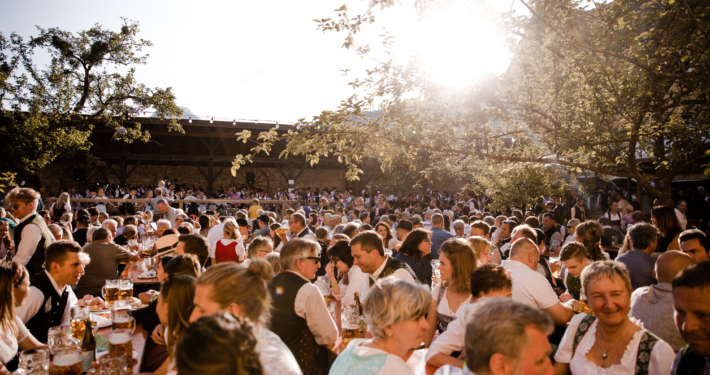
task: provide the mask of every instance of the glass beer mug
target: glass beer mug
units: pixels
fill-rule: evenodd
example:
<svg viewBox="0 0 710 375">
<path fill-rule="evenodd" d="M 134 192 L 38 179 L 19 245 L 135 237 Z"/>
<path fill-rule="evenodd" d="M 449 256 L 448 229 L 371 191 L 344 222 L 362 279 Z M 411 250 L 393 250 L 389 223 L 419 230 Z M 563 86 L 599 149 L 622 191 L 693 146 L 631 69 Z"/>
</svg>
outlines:
<svg viewBox="0 0 710 375">
<path fill-rule="evenodd" d="M 68 348 L 61 348 L 54 351 L 54 357 L 52 362 L 53 366 L 53 375 L 82 375 L 82 359 L 81 350 L 76 347 L 70 347 Z"/>
<path fill-rule="evenodd" d="M 88 321 L 90 319 L 89 306 L 73 306 L 71 309 L 71 322 L 72 336 L 77 339 L 82 339 L 84 335 L 85 325 L 85 321 Z"/>
<path fill-rule="evenodd" d="M 135 318 L 131 314 L 130 310 L 115 310 L 111 312 L 112 326 L 112 330 L 126 329 L 130 330 L 132 335 L 135 330 L 136 324 Z"/>
<path fill-rule="evenodd" d="M 119 294 L 118 299 L 121 300 L 130 300 L 133 296 L 133 284 L 132 280 L 128 279 L 123 279 L 119 280 Z"/>
<path fill-rule="evenodd" d="M 127 361 L 127 369 L 129 374 L 132 374 L 133 364 L 132 331 L 128 329 L 114 329 L 109 334 L 109 350 L 108 357 L 115 358 L 125 354 Z"/>
<path fill-rule="evenodd" d="M 119 299 L 119 285 L 120 280 L 106 280 L 105 286 L 102 289 L 102 295 L 104 299 L 107 304 L 112 304 Z"/>
</svg>

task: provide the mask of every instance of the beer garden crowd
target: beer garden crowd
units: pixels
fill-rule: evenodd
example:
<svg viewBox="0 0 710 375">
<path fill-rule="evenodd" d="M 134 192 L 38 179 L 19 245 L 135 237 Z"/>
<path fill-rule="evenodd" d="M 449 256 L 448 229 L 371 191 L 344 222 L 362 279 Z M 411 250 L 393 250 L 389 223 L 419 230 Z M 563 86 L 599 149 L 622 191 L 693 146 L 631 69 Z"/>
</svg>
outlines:
<svg viewBox="0 0 710 375">
<path fill-rule="evenodd" d="M 132 314 L 148 333 L 140 372 L 160 374 L 409 374 L 425 370 L 414 362 L 426 362 L 426 373 L 453 374 L 710 374 L 710 242 L 705 233 L 707 203 L 704 189 L 678 192 L 676 207 L 653 206 L 649 224 L 635 199 L 628 203 L 621 193 L 602 192 L 584 200 L 574 189 L 563 197 L 541 198 L 535 206 L 491 213 L 489 196 L 461 193 L 450 194 L 428 191 L 426 196 L 401 196 L 332 190 L 283 190 L 274 195 L 234 188 L 222 189 L 214 197 L 252 200 L 251 204 L 199 203 L 206 195 L 198 189 L 158 180 L 151 186 L 124 187 L 100 185 L 83 193 L 63 190 L 51 204 L 48 191 L 16 187 L 5 196 L 5 209 L 0 215 L 0 285 L 0 374 L 10 374 L 18 365 L 18 353 L 51 344 L 54 327 L 70 324 L 82 305 L 98 310 L 117 299 L 119 274 L 142 256 L 164 255 L 155 262 L 159 288 L 141 290 L 133 300 L 142 307 Z M 278 214 L 272 198 L 301 202 Z M 106 197 L 145 200 L 137 203 L 110 203 Z M 97 199 L 95 204 L 71 202 L 84 197 Z M 173 199 L 188 201 L 182 210 Z M 601 216 L 595 215 L 589 206 L 601 208 Z M 340 313 L 335 315 L 330 305 L 338 305 Z"/>
</svg>

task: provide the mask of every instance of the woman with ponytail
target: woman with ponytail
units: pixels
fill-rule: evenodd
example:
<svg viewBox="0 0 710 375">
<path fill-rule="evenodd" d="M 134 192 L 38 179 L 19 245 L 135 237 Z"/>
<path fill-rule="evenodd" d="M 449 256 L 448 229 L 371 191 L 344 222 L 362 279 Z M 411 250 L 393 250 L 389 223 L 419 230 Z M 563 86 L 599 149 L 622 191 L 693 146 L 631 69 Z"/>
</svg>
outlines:
<svg viewBox="0 0 710 375">
<path fill-rule="evenodd" d="M 8 374 L 16 368 L 17 363 L 12 361 L 19 350 L 26 350 L 44 346 L 27 329 L 20 318 L 15 313 L 15 309 L 23 304 L 30 291 L 30 281 L 27 269 L 19 263 L 10 261 L 0 261 L 0 375 Z"/>
<path fill-rule="evenodd" d="M 576 227 L 576 235 L 578 240 L 584 245 L 587 250 L 587 255 L 589 260 L 592 261 L 609 260 L 609 256 L 603 250 L 601 243 L 601 237 L 603 233 L 602 225 L 595 221 L 588 221 L 580 224 Z"/>
<path fill-rule="evenodd" d="M 197 286 L 194 301 L 195 307 L 190 318 L 190 322 L 194 322 L 203 317 L 219 313 L 228 313 L 234 316 L 248 320 L 254 324 L 254 335 L 256 339 L 256 350 L 265 374 L 277 374 L 281 375 L 296 374 L 302 374 L 301 370 L 295 358 L 289 349 L 277 335 L 264 327 L 269 320 L 269 308 L 271 300 L 266 283 L 273 277 L 273 272 L 269 263 L 261 259 L 256 258 L 251 260 L 248 267 L 234 263 L 218 264 L 209 268 L 197 281 Z"/>
</svg>

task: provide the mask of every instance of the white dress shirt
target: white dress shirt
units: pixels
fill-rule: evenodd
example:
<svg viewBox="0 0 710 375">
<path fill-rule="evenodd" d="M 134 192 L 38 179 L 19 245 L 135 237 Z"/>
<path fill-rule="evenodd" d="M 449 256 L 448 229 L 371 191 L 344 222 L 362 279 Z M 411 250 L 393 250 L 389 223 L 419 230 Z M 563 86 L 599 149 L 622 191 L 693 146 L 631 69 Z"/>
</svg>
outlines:
<svg viewBox="0 0 710 375">
<path fill-rule="evenodd" d="M 465 345 L 466 315 L 469 310 L 472 306 L 470 303 L 460 306 L 455 315 L 457 318 L 448 324 L 447 329 L 432 342 L 426 354 L 425 359 L 427 362 L 438 353 L 441 353 L 448 356 L 457 351 L 463 351 Z"/>
<path fill-rule="evenodd" d="M 543 310 L 551 307 L 560 301 L 546 278 L 536 271 L 532 270 L 528 266 L 521 262 L 513 260 L 504 260 L 501 265 L 511 273 L 511 277 L 513 281 L 512 290 L 513 299 L 539 309 Z"/>
<path fill-rule="evenodd" d="M 359 266 L 353 265 L 348 271 L 348 279 L 349 285 L 344 285 L 342 280 L 338 283 L 340 290 L 340 295 L 333 296 L 339 301 L 341 301 L 341 305 L 354 305 L 354 293 L 359 290 L 356 286 L 360 286 L 365 282 L 367 282 L 367 274 L 362 272 Z"/>
<path fill-rule="evenodd" d="M 675 208 L 675 213 L 680 225 L 683 230 L 686 230 L 687 224 L 688 222 L 685 214 L 680 211 L 679 209 Z"/>
<path fill-rule="evenodd" d="M 379 278 L 379 276 L 383 271 L 387 262 L 386 263 L 386 259 L 382 264 L 374 273 L 366 274 L 370 277 L 365 279 L 361 288 L 361 300 L 366 296 L 370 287 L 369 278 L 376 282 Z M 396 278 L 409 281 L 413 283 L 418 283 L 413 277 L 411 273 L 405 269 L 398 269 L 391 275 Z"/>
<path fill-rule="evenodd" d="M 210 257 L 214 258 L 215 246 L 216 248 L 216 243 L 224 237 L 223 233 L 224 223 L 219 223 L 211 228 L 208 233 L 207 237 L 210 247 Z"/>
<path fill-rule="evenodd" d="M 37 225 L 29 223 L 23 228 L 21 234 L 21 241 L 18 246 L 16 254 L 12 260 L 26 266 L 36 250 L 38 245 L 42 238 L 42 233 L 40 228 Z M 29 219 L 35 213 L 31 213 L 19 221 L 21 223 Z"/>
<path fill-rule="evenodd" d="M 44 293 L 34 286 L 31 286 L 28 296 L 22 306 L 16 308 L 16 315 L 26 324 L 31 318 L 35 316 L 42 306 L 44 301 Z M 45 270 L 45 272 L 56 291 L 61 296 L 65 290 L 68 294 L 67 302 L 60 325 L 69 325 L 71 318 L 71 307 L 77 304 L 78 299 L 69 285 L 65 285 L 64 289 L 60 290 L 57 284 L 51 275 Z"/>
<path fill-rule="evenodd" d="M 294 308 L 296 315 L 306 320 L 308 326 L 316 341 L 320 345 L 329 345 L 334 343 L 338 336 L 338 329 L 327 307 L 318 287 L 310 283 L 310 280 L 299 273 L 294 271 L 289 271 L 308 281 L 298 291 L 294 303 Z"/>
<path fill-rule="evenodd" d="M 265 374 L 294 375 L 302 375 L 302 371 L 293 354 L 278 336 L 269 330 L 260 326 L 255 328 L 254 333 L 257 343 L 255 350 L 258 355 Z"/>
</svg>

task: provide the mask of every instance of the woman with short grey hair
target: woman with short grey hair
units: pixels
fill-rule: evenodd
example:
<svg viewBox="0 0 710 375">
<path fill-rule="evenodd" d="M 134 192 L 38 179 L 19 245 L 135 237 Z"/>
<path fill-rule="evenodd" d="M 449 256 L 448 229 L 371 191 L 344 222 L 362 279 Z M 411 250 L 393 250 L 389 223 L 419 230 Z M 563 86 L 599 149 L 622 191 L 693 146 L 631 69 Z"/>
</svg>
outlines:
<svg viewBox="0 0 710 375">
<path fill-rule="evenodd" d="M 620 374 L 668 374 L 676 354 L 668 344 L 644 329 L 639 321 L 629 317 L 630 299 L 632 291 L 631 282 L 626 268 L 623 263 L 612 261 L 596 261 L 587 266 L 581 274 L 583 293 L 586 297 L 590 309 L 594 315 L 579 314 L 571 320 L 555 356 L 555 374 L 570 374 L 574 375 L 607 373 Z"/>
<path fill-rule="evenodd" d="M 429 326 L 425 317 L 430 308 L 431 300 L 429 288 L 423 285 L 391 277 L 378 280 L 370 289 L 364 301 L 364 314 L 368 329 L 375 338 L 369 339 L 353 339 L 348 346 L 337 358 L 331 368 L 330 375 L 365 373 L 374 375 L 381 374 L 414 374 L 406 364 L 404 359 L 410 350 L 420 347 Z"/>
<path fill-rule="evenodd" d="M 466 239 L 464 238 L 465 234 L 465 223 L 461 220 L 457 220 L 453 222 L 452 227 L 452 231 L 456 238 L 461 238 Z"/>
</svg>

